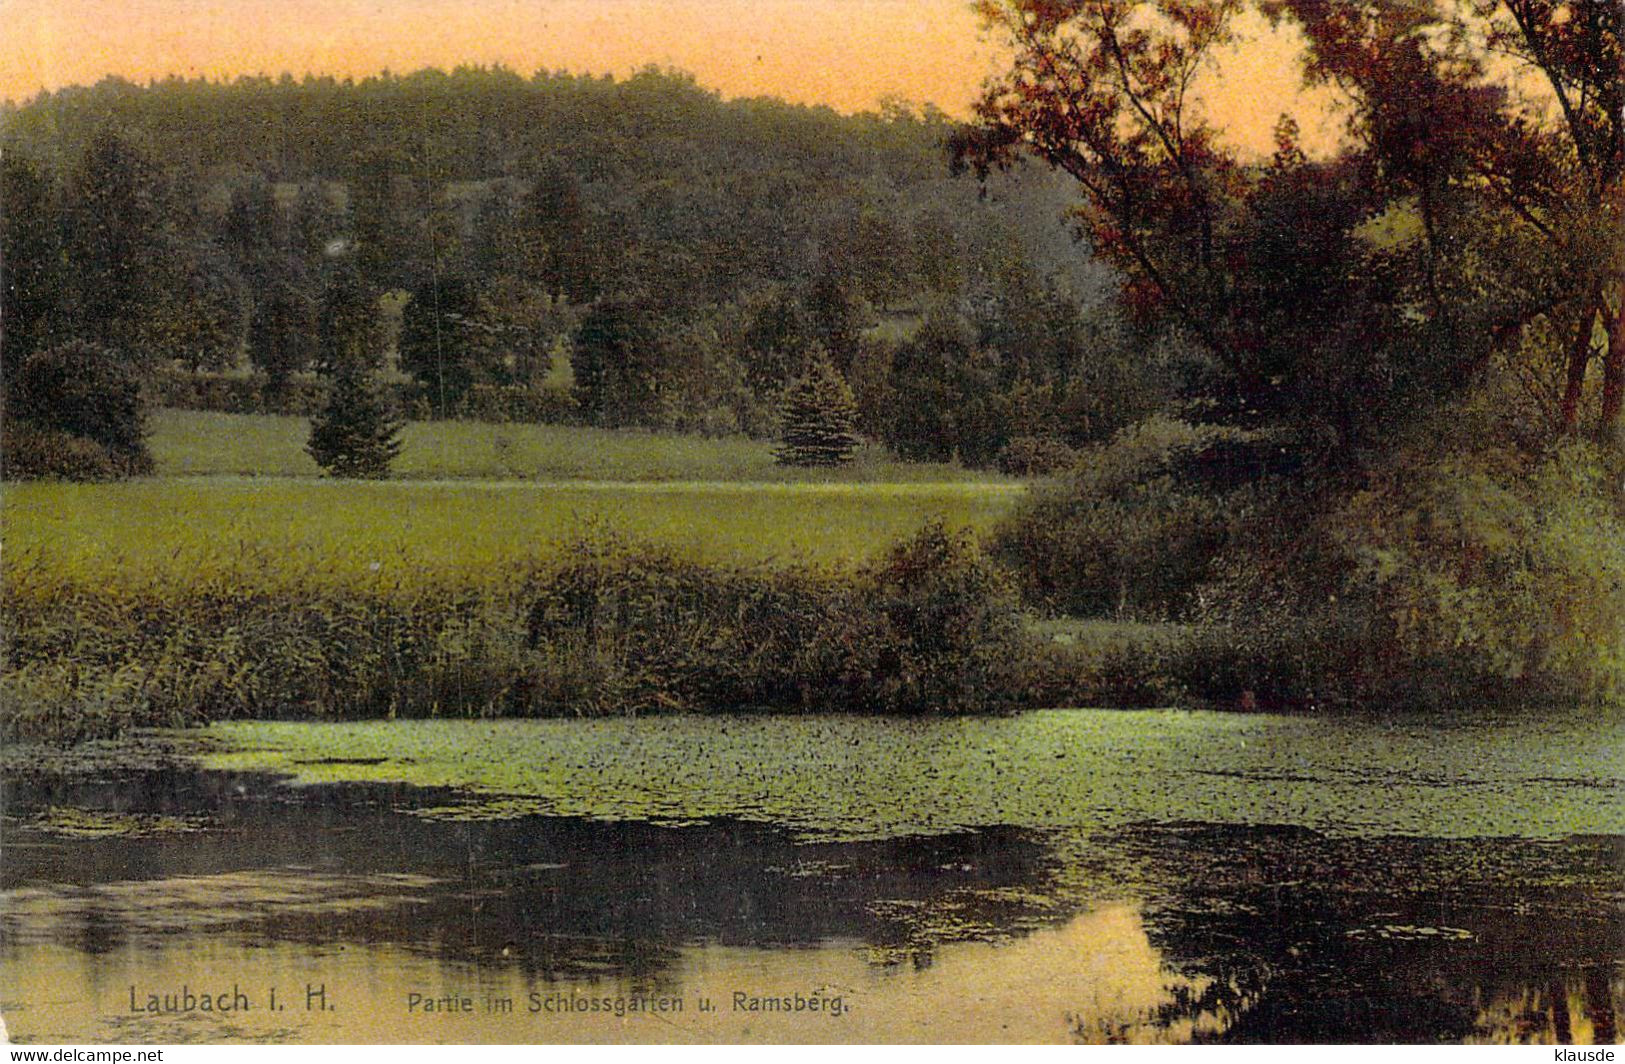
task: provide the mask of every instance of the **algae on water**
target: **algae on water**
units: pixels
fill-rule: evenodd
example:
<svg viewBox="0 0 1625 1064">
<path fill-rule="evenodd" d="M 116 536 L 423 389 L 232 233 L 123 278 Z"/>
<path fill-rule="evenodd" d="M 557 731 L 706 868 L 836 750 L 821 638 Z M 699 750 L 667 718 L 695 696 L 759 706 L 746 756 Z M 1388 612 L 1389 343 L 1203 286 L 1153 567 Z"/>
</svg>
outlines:
<svg viewBox="0 0 1625 1064">
<path fill-rule="evenodd" d="M 1300 826 L 1333 835 L 1556 838 L 1576 834 L 1625 834 L 1625 725 L 1581 712 L 1544 716 L 1538 730 L 1519 719 L 1476 721 L 1471 728 L 1424 720 L 1392 721 L 1174 711 L 1052 710 L 998 718 L 714 717 L 566 720 L 215 724 L 208 729 L 207 767 L 286 773 L 297 782 L 386 781 L 463 790 L 465 797 L 419 815 L 484 818 L 543 814 L 671 823 L 729 817 L 784 825 L 811 839 L 868 839 L 992 827 L 1099 830 L 1144 822 Z"/>
</svg>

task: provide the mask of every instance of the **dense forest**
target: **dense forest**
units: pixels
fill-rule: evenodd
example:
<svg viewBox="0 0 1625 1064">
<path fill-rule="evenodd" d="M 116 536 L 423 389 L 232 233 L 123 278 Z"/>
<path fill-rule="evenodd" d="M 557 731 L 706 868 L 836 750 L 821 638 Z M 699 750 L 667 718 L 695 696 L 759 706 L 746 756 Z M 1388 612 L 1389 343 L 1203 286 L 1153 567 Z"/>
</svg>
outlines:
<svg viewBox="0 0 1625 1064">
<path fill-rule="evenodd" d="M 863 428 L 907 456 L 991 464 L 1012 440 L 1045 436 L 1073 446 L 1104 438 L 1150 407 L 1164 369 L 1141 364 L 1140 341 L 1105 299 L 1108 272 L 1079 250 L 1064 215 L 1071 201 L 1065 182 L 1038 165 L 987 187 L 949 175 L 944 148 L 954 125 L 938 111 L 894 105 L 856 117 L 769 100 L 722 101 L 684 75 L 650 69 L 624 80 L 462 68 L 352 81 L 243 79 L 227 84 L 175 79 L 142 87 L 118 80 L 44 95 L 4 113 L 8 317 L 14 358 L 69 336 L 118 351 L 178 406 L 199 401 L 171 371 L 256 370 L 257 388 L 237 406 L 303 410 L 313 402 L 301 374 L 338 368 L 330 322 L 344 320 L 355 358 L 409 377 L 401 398 L 422 416 L 496 415 L 760 435 L 773 432 L 778 398 L 819 355 L 829 356 L 856 394 Z M 918 415 L 905 423 L 886 414 L 901 407 Z"/>
</svg>

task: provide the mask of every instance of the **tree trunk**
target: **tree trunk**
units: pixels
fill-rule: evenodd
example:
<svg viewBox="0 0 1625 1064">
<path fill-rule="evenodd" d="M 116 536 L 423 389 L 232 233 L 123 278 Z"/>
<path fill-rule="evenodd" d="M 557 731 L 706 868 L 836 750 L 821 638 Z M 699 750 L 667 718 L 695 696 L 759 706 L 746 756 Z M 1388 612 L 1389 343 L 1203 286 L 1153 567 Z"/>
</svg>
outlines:
<svg viewBox="0 0 1625 1064">
<path fill-rule="evenodd" d="M 1566 384 L 1561 407 L 1562 430 L 1565 435 L 1572 435 L 1578 430 L 1580 404 L 1586 375 L 1592 355 L 1592 333 L 1601 289 L 1595 285 L 1584 308 L 1568 353 Z"/>
<path fill-rule="evenodd" d="M 1621 444 L 1620 433 L 1621 411 L 1625 404 L 1625 294 L 1621 295 L 1620 308 L 1614 312 L 1609 328 L 1609 349 L 1604 370 L 1602 404 L 1598 432 L 1599 440 L 1606 445 L 1617 445 Z"/>
</svg>

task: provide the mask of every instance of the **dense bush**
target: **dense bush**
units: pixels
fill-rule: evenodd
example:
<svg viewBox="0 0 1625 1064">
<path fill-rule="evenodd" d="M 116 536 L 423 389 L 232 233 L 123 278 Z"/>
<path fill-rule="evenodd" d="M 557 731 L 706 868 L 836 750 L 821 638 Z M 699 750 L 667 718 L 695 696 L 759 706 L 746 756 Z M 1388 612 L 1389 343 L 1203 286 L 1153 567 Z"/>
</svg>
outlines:
<svg viewBox="0 0 1625 1064">
<path fill-rule="evenodd" d="M 1013 703 L 1028 643 L 1002 580 L 968 539 L 932 526 L 871 567 L 854 571 L 707 566 L 614 538 L 587 539 L 546 564 L 452 575 L 417 572 L 409 582 L 387 574 L 341 575 L 329 562 L 256 552 L 199 563 L 199 578 L 182 584 L 136 571 L 113 583 L 79 583 L 43 558 L 8 563 L 3 597 L 8 661 L 0 686 L 0 736 L 85 737 L 142 725 L 170 726 L 233 718 L 555 715 L 746 710 L 930 713 L 985 711 Z"/>
<path fill-rule="evenodd" d="M 524 573 L 474 581 L 423 574 L 409 585 L 350 574 L 325 554 L 301 558 L 249 548 L 238 553 L 210 552 L 194 559 L 195 579 L 183 581 L 138 568 L 115 580 L 78 581 L 68 569 L 45 558 L 14 559 L 4 571 L 7 668 L 0 682 L 0 735 L 71 735 L 80 728 L 103 732 L 129 726 L 177 726 L 217 719 L 475 715 L 505 712 L 523 652 Z"/>
<path fill-rule="evenodd" d="M 877 566 L 847 575 L 809 570 L 719 569 L 686 562 L 663 552 L 616 543 L 588 545 L 546 582 L 530 612 L 529 641 L 551 666 L 543 671 L 553 682 L 541 696 L 555 712 L 571 707 L 613 711 L 742 707 L 919 714 L 979 711 L 1010 703 L 1022 635 L 1004 580 L 967 540 L 934 525 L 896 548 Z"/>
<path fill-rule="evenodd" d="M 951 534 L 935 523 L 895 547 L 879 564 L 863 574 L 862 594 L 863 618 L 878 627 L 874 636 L 880 659 L 867 675 L 874 692 L 865 696 L 889 711 L 936 712 L 986 709 L 1009 704 L 1026 655 L 1015 595 L 1006 575 L 992 564 L 967 533 Z"/>
<path fill-rule="evenodd" d="M 558 569 L 539 581 L 528 616 L 528 643 L 544 663 L 531 699 L 547 713 L 629 713 L 717 706 L 808 706 L 840 689 L 841 664 L 821 633 L 845 627 L 857 604 L 838 578 L 810 570 L 729 570 L 689 562 L 657 548 L 610 539 L 581 543 L 571 549 Z"/>
<path fill-rule="evenodd" d="M 23 422 L 36 431 L 20 433 L 16 441 L 21 449 L 7 464 L 13 475 L 70 476 L 81 470 L 93 478 L 151 471 L 151 459 L 145 443 L 146 425 L 137 378 L 113 350 L 77 339 L 31 354 L 7 382 L 7 419 Z M 92 446 L 72 443 L 72 439 L 81 439 Z"/>
<path fill-rule="evenodd" d="M 993 551 L 1019 574 L 1028 600 L 1075 615 L 1157 618 L 1182 614 L 1248 508 L 1248 493 L 1220 494 L 1189 485 L 1180 468 L 1225 434 L 1223 430 L 1203 429 L 1159 418 L 1122 433 L 1112 443 L 1087 454 L 1066 482 L 1036 488 L 996 534 Z"/>
<path fill-rule="evenodd" d="M 1178 678 L 1180 666 L 1192 637 L 1190 630 L 1177 626 L 1148 626 L 1085 621 L 1089 628 L 1082 637 L 1047 642 L 1032 658 L 1020 677 L 1019 702 L 1032 706 L 1078 706 L 1132 708 L 1165 707 L 1187 703 L 1187 692 Z"/>
<path fill-rule="evenodd" d="M 1202 636 L 1188 647 L 1177 672 L 1183 685 L 1200 697 L 1307 705 L 1335 703 L 1456 707 L 1508 702 L 1604 701 L 1625 695 L 1625 493 L 1604 481 L 1605 464 L 1590 445 L 1574 440 L 1532 460 L 1484 447 L 1470 451 L 1432 444 L 1430 452 L 1402 448 L 1354 489 L 1276 500 L 1266 520 L 1252 522 L 1218 564 L 1202 593 Z"/>
<path fill-rule="evenodd" d="M 1078 463 L 1080 457 L 1077 451 L 1064 441 L 1053 437 L 1020 436 L 1012 439 L 999 453 L 997 463 L 999 471 L 1012 476 L 1051 476 L 1066 471 Z"/>
<path fill-rule="evenodd" d="M 152 473 L 152 459 L 144 453 L 133 457 L 116 455 L 94 440 L 22 421 L 8 420 L 0 437 L 0 480 L 51 479 L 78 481 L 112 480 Z"/>
<path fill-rule="evenodd" d="M 1427 666 L 1410 671 L 1449 676 L 1456 687 L 1506 688 L 1537 697 L 1592 699 L 1625 695 L 1625 487 L 1606 473 L 1606 465 L 1595 446 L 1571 439 L 1529 463 L 1489 448 L 1421 454 L 1402 451 L 1328 521 L 1328 535 L 1350 569 L 1343 596 L 1368 603 L 1381 648 L 1394 659 Z"/>
</svg>

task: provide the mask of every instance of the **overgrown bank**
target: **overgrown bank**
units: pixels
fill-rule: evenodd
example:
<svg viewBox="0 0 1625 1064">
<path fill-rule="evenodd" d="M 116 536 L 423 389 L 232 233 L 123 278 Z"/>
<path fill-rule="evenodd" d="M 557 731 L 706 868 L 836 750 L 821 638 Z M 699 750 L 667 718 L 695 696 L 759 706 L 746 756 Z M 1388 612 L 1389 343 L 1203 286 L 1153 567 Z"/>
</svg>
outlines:
<svg viewBox="0 0 1625 1064">
<path fill-rule="evenodd" d="M 221 720 L 593 716 L 756 711 L 917 715 L 981 713 L 1060 705 L 1157 706 L 1182 702 L 1204 666 L 1203 641 L 1184 628 L 1089 624 L 1064 636 L 1032 623 L 1008 574 L 984 554 L 972 533 L 933 522 L 870 562 L 728 563 L 609 533 L 589 533 L 540 555 L 480 565 L 340 566 L 321 553 L 250 547 L 231 555 L 189 556 L 187 565 L 75 569 L 25 555 L 4 569 L 5 670 L 0 680 L 0 738 L 69 741 L 116 735 L 136 727 L 181 727 Z"/>
<path fill-rule="evenodd" d="M 1143 645 L 1123 668 L 1191 697 L 1259 706 L 1430 705 L 1469 715 L 1489 702 L 1604 702 L 1625 698 L 1625 482 L 1616 460 L 1577 440 L 1532 457 L 1485 446 L 1482 422 L 1458 410 L 1454 435 L 1431 430 L 1394 440 L 1394 456 L 1357 475 L 1272 470 L 1282 452 L 1270 435 L 1152 419 L 1089 454 L 1069 477 L 1030 493 L 995 533 L 992 551 L 1016 574 L 1029 604 L 1070 616 L 1184 625 L 1178 644 Z"/>
<path fill-rule="evenodd" d="M 58 570 L 10 566 L 4 575 L 9 657 L 3 685 L 4 734 L 16 738 L 74 739 L 116 733 L 133 726 L 176 726 L 236 718 L 543 716 L 749 709 L 905 713 L 977 712 L 1017 705 L 1039 642 L 1024 631 L 1005 578 L 981 556 L 970 537 L 932 525 L 866 567 L 726 566 L 687 560 L 663 549 L 610 537 L 583 540 L 529 567 L 486 570 L 485 575 L 419 573 L 412 580 L 337 578 L 252 556 L 186 583 L 155 579 L 73 584 Z"/>
<path fill-rule="evenodd" d="M 1539 461 L 1487 463 L 1457 451 L 1415 455 L 1373 472 L 1362 488 L 1315 496 L 1269 474 L 1235 477 L 1268 443 L 1246 433 L 1153 420 L 1090 453 L 1071 475 L 1034 491 L 993 535 L 991 559 L 975 543 L 1003 509 L 947 508 L 948 519 L 877 555 L 872 547 L 918 526 L 941 503 L 832 517 L 832 502 L 857 489 L 782 488 L 784 509 L 747 508 L 765 489 L 717 494 L 674 509 L 670 499 L 606 516 L 652 541 L 596 533 L 556 543 L 576 497 L 551 488 L 521 500 L 519 489 L 323 485 L 171 483 L 11 489 L 1 618 L 6 636 L 0 735 L 73 740 L 141 727 L 248 718 L 524 717 L 742 711 L 944 714 L 1055 706 L 1162 706 L 1193 702 L 1256 708 L 1403 707 L 1427 703 L 1470 715 L 1488 701 L 1599 703 L 1625 694 L 1625 534 L 1617 491 L 1599 479 L 1597 455 L 1579 443 Z M 807 540 L 813 512 L 830 528 Z M 1033 625 L 1046 610 L 1072 620 Z"/>
</svg>

